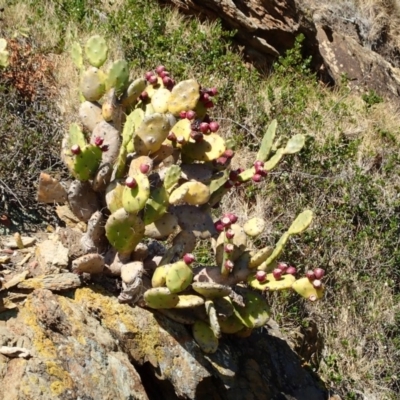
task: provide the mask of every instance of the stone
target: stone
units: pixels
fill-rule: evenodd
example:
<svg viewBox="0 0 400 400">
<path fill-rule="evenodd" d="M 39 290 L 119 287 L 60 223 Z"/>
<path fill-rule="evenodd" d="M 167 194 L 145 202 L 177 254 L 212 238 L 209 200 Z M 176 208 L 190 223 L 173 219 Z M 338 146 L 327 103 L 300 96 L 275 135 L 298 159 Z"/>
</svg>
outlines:
<svg viewBox="0 0 400 400">
<path fill-rule="evenodd" d="M 63 269 L 67 269 L 69 260 L 68 255 L 69 251 L 61 242 L 48 239 L 37 245 L 35 253 L 35 257 L 39 264 L 38 267 L 33 270 L 35 275 L 59 273 Z"/>
</svg>

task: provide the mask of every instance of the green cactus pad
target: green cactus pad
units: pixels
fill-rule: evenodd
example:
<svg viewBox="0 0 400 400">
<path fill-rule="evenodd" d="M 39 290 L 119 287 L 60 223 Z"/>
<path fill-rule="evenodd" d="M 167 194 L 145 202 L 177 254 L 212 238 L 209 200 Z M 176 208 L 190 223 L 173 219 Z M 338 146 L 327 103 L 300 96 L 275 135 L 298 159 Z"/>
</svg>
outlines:
<svg viewBox="0 0 400 400">
<path fill-rule="evenodd" d="M 268 258 L 266 258 L 268 259 L 258 266 L 258 270 L 270 271 L 272 269 L 271 266 L 276 259 L 281 253 L 290 236 L 289 232 L 285 232 L 281 237 L 275 246 L 275 247 L 272 253 Z"/>
<path fill-rule="evenodd" d="M 182 149 L 183 154 L 189 156 L 191 159 L 201 161 L 210 161 L 214 160 L 218 158 L 225 152 L 226 148 L 224 139 L 219 135 L 214 133 L 208 134 L 210 135 L 205 135 L 203 140 L 200 142 L 189 142 L 185 144 Z"/>
<path fill-rule="evenodd" d="M 243 229 L 240 225 L 236 224 L 232 224 L 230 228 L 234 233 L 234 237 L 229 242 L 234 245 L 234 250 L 229 254 L 229 258 L 232 262 L 238 259 L 245 250 L 247 245 L 247 237 Z M 215 259 L 218 265 L 222 265 L 224 258 L 224 250 L 226 243 L 228 243 L 226 239 L 225 232 L 221 232 L 217 240 L 216 247 L 216 254 Z"/>
<path fill-rule="evenodd" d="M 105 80 L 106 78 L 103 72 L 95 67 L 89 67 L 82 75 L 80 83 L 80 88 L 82 94 L 87 101 L 98 101 L 104 95 L 105 91 Z"/>
<path fill-rule="evenodd" d="M 208 299 L 205 303 L 205 307 L 207 314 L 209 318 L 210 327 L 214 333 L 215 337 L 220 338 L 221 336 L 221 329 L 218 320 L 217 316 L 217 312 L 213 301 Z"/>
<path fill-rule="evenodd" d="M 176 137 L 181 139 L 185 142 L 188 142 L 190 138 L 191 128 L 191 124 L 190 120 L 186 119 L 181 119 L 170 129 L 174 133 Z M 176 146 L 180 148 L 182 145 L 176 142 Z"/>
<path fill-rule="evenodd" d="M 142 210 L 145 206 L 148 199 L 150 195 L 150 184 L 148 178 L 145 174 L 139 173 L 133 176 L 136 181 L 137 185 L 135 188 L 130 188 L 126 185 L 123 191 L 122 200 L 123 208 L 129 213 L 137 213 Z"/>
<path fill-rule="evenodd" d="M 151 103 L 153 107 L 155 113 L 166 113 L 168 110 L 168 103 L 171 96 L 171 92 L 168 89 L 164 88 L 159 88 L 154 94 L 151 99 Z"/>
<path fill-rule="evenodd" d="M 190 253 L 195 249 L 196 245 L 196 237 L 193 232 L 183 230 L 177 234 L 174 238 L 172 242 L 173 246 L 179 247 L 181 249 L 179 253 L 178 253 L 181 257 L 185 254 Z"/>
<path fill-rule="evenodd" d="M 180 292 L 184 290 L 192 283 L 193 275 L 193 271 L 184 261 L 179 261 L 169 266 L 166 275 L 166 284 L 171 293 L 175 293 Z"/>
<path fill-rule="evenodd" d="M 196 118 L 202 120 L 207 115 L 208 109 L 205 107 L 204 102 L 200 101 L 198 101 L 195 108 L 192 110 L 196 112 Z"/>
<path fill-rule="evenodd" d="M 166 277 L 167 267 L 165 266 L 160 266 L 156 268 L 153 274 L 151 282 L 152 282 L 152 286 L 153 288 L 160 287 L 164 286 L 166 282 Z"/>
<path fill-rule="evenodd" d="M 114 248 L 120 253 L 129 254 L 133 252 L 135 248 L 142 239 L 144 234 L 145 227 L 141 218 L 134 214 L 129 214 L 122 208 L 111 214 L 107 221 L 105 226 L 107 239 Z"/>
<path fill-rule="evenodd" d="M 175 294 L 171 293 L 168 288 L 164 287 L 159 287 L 153 288 L 147 290 L 144 294 L 144 299 L 147 306 L 154 309 L 166 309 L 173 308 L 177 305 L 179 301 L 179 297 Z"/>
<path fill-rule="evenodd" d="M 108 47 L 104 38 L 98 35 L 95 35 L 88 39 L 85 46 L 85 55 L 89 63 L 93 66 L 97 68 L 101 67 L 107 59 L 108 55 Z"/>
<path fill-rule="evenodd" d="M 312 221 L 313 216 L 313 212 L 310 210 L 305 210 L 305 211 L 298 215 L 294 222 L 291 225 L 288 230 L 288 232 L 290 235 L 302 233 L 304 231 L 308 228 Z"/>
<path fill-rule="evenodd" d="M 266 224 L 264 219 L 256 217 L 254 217 L 246 222 L 243 227 L 244 231 L 248 236 L 252 237 L 256 237 L 261 234 L 264 230 L 265 228 L 265 224 Z"/>
<path fill-rule="evenodd" d="M 144 213 L 144 221 L 146 225 L 152 224 L 163 216 L 166 212 L 169 204 L 168 199 L 168 195 L 164 186 L 162 186 L 151 190 L 150 197 L 147 201 L 145 206 Z"/>
<path fill-rule="evenodd" d="M 240 182 L 246 182 L 250 180 L 251 180 L 252 176 L 256 173 L 256 171 L 254 167 L 250 167 L 252 168 L 247 169 L 240 174 L 239 173 L 238 180 Z"/>
<path fill-rule="evenodd" d="M 133 159 L 130 164 L 128 175 L 130 176 L 134 176 L 142 173 L 140 170 L 140 166 L 143 164 L 147 165 L 150 167 L 150 171 L 152 170 L 153 166 L 153 162 L 151 158 L 147 156 L 140 156 Z"/>
<path fill-rule="evenodd" d="M 256 160 L 262 161 L 266 161 L 267 160 L 269 155 L 272 148 L 273 141 L 275 137 L 277 126 L 277 121 L 275 118 L 268 127 L 267 131 L 264 136 L 261 143 L 260 148 L 257 154 Z"/>
<path fill-rule="evenodd" d="M 178 223 L 177 219 L 174 215 L 170 214 L 165 214 L 156 221 L 150 224 L 146 225 L 145 232 L 146 237 L 159 240 L 163 240 L 168 238 L 178 227 Z"/>
<path fill-rule="evenodd" d="M 259 250 L 252 255 L 249 263 L 248 268 L 253 269 L 251 268 L 256 268 L 269 258 L 268 257 L 272 254 L 272 253 L 274 249 L 273 247 L 267 246 L 260 250 Z"/>
<path fill-rule="evenodd" d="M 204 183 L 191 181 L 190 182 L 186 182 L 173 191 L 170 196 L 169 199 L 170 204 L 179 204 L 186 203 L 192 205 L 202 205 L 208 202 L 210 195 L 209 187 L 203 184 Z"/>
<path fill-rule="evenodd" d="M 239 318 L 235 315 L 232 315 L 225 319 L 219 318 L 218 319 L 218 320 L 220 327 L 222 333 L 231 334 L 237 333 L 238 332 L 244 328 L 244 325 Z"/>
<path fill-rule="evenodd" d="M 211 282 L 193 282 L 192 287 L 195 291 L 207 299 L 222 298 L 229 295 L 233 290 L 228 286 Z"/>
<path fill-rule="evenodd" d="M 284 154 L 283 149 L 281 149 L 281 148 L 277 150 L 273 157 L 270 158 L 264 165 L 264 169 L 267 171 L 269 171 L 276 167 L 282 158 Z"/>
<path fill-rule="evenodd" d="M 137 154 L 146 155 L 153 153 L 159 150 L 164 141 L 167 137 L 171 127 L 169 119 L 165 114 L 155 113 L 145 117 L 140 125 L 137 129 L 134 139 L 134 147 Z"/>
<path fill-rule="evenodd" d="M 100 104 L 95 102 L 84 101 L 79 108 L 79 116 L 82 124 L 87 131 L 91 132 L 95 129 L 96 125 L 104 120 L 102 116 L 102 109 Z"/>
<path fill-rule="evenodd" d="M 323 285 L 321 288 L 315 289 L 311 281 L 306 276 L 295 281 L 292 285 L 292 289 L 293 289 L 301 296 L 309 300 L 314 301 L 315 301 L 322 298 L 323 296 L 324 290 L 324 286 Z"/>
<path fill-rule="evenodd" d="M 79 43 L 75 42 L 71 45 L 70 55 L 71 53 L 71 58 L 76 67 L 80 70 L 81 70 L 83 66 L 83 62 L 82 49 Z"/>
<path fill-rule="evenodd" d="M 195 322 L 192 327 L 193 336 L 195 340 L 198 344 L 203 352 L 210 354 L 215 353 L 218 349 L 219 342 L 217 338 L 209 325 L 203 321 L 200 320 Z"/>
<path fill-rule="evenodd" d="M 296 134 L 298 135 L 295 135 L 288 141 L 286 146 L 283 151 L 283 154 L 287 155 L 288 154 L 293 154 L 297 153 L 304 147 L 305 143 L 305 136 L 301 134 Z"/>
<path fill-rule="evenodd" d="M 77 179 L 81 181 L 86 181 L 94 177 L 100 165 L 102 157 L 102 151 L 97 146 L 89 144 L 81 149 L 80 154 L 73 156 L 73 164 L 70 170 L 71 174 Z"/>
<path fill-rule="evenodd" d="M 174 86 L 171 92 L 168 105 L 168 111 L 172 113 L 173 115 L 178 116 L 181 111 L 186 111 L 195 109 L 197 104 L 200 97 L 200 86 L 195 80 L 192 79 L 183 81 Z"/>
<path fill-rule="evenodd" d="M 165 175 L 164 180 L 164 186 L 167 191 L 167 192 L 171 192 L 172 190 L 177 184 L 180 178 L 181 174 L 181 168 L 177 165 L 173 165 L 168 168 L 168 169 Z"/>
<path fill-rule="evenodd" d="M 202 305 L 206 302 L 205 301 L 202 297 L 196 295 L 190 294 L 186 294 L 188 295 L 179 295 L 179 301 L 177 305 L 174 307 L 177 309 L 181 309 L 192 308 L 197 307 Z"/>
<path fill-rule="evenodd" d="M 117 95 L 121 95 L 128 86 L 129 84 L 129 69 L 128 64 L 126 60 L 121 59 L 117 60 L 113 63 L 108 71 L 106 83 L 106 91 L 110 90 L 111 88 L 115 88 Z"/>
<path fill-rule="evenodd" d="M 226 297 L 219 297 L 213 298 L 213 301 L 217 311 L 218 316 L 225 319 L 234 314 L 234 307 L 232 303 L 232 301 L 229 296 L 224 296 Z"/>
<path fill-rule="evenodd" d="M 106 189 L 106 196 L 105 196 L 108 209 L 113 213 L 120 209 L 121 208 L 123 208 L 122 201 L 122 196 L 125 186 L 122 182 L 118 180 L 115 180 L 109 184 Z"/>
<path fill-rule="evenodd" d="M 146 80 L 142 78 L 138 78 L 129 84 L 128 88 L 127 88 L 122 97 L 121 102 L 124 108 L 128 108 L 136 103 L 141 93 L 145 90 L 146 86 Z"/>
<path fill-rule="evenodd" d="M 248 282 L 253 288 L 264 291 L 265 290 L 275 291 L 282 290 L 286 290 L 291 288 L 296 279 L 293 275 L 288 274 L 282 275 L 281 279 L 277 280 L 274 277 L 272 273 L 269 274 L 268 273 L 264 282 L 259 282 L 256 278 L 254 273 L 248 277 Z"/>
<path fill-rule="evenodd" d="M 238 319 L 248 328 L 258 328 L 263 326 L 269 320 L 270 316 L 270 311 L 268 306 L 264 297 L 257 293 L 252 291 L 243 289 L 240 294 L 242 294 L 245 305 L 245 307 L 235 307 L 235 314 Z"/>
<path fill-rule="evenodd" d="M 168 209 L 173 214 L 178 218 L 178 223 L 182 230 L 190 231 L 194 233 L 197 238 L 206 239 L 216 234 L 216 230 L 214 225 L 210 214 L 206 211 L 199 208 L 195 206 L 187 205 L 181 205 L 177 206 L 173 206 Z"/>
</svg>

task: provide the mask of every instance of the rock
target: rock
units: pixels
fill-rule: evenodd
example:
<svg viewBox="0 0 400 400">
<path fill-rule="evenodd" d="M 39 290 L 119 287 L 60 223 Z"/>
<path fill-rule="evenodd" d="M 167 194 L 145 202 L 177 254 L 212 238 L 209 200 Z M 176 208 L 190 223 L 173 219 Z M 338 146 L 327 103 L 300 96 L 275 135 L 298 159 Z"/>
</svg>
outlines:
<svg viewBox="0 0 400 400">
<path fill-rule="evenodd" d="M 33 245 L 36 241 L 36 238 L 34 237 L 21 236 L 22 243 L 24 247 L 28 247 Z M 13 238 L 3 243 L 4 247 L 6 247 L 12 249 L 17 249 L 18 247 L 18 245 L 16 239 Z"/>
<path fill-rule="evenodd" d="M 75 289 L 74 296 L 64 297 L 43 289 L 33 290 L 17 314 L 0 324 L 0 346 L 23 347 L 33 356 L 29 359 L 11 358 L 0 355 L 0 386 L 7 397 L 3 400 L 54 399 L 163 399 L 252 400 L 273 399 L 322 400 L 327 398 L 327 394 L 307 371 L 302 368 L 299 361 L 285 341 L 269 333 L 272 328 L 260 329 L 248 338 L 242 339 L 231 336 L 222 340 L 219 350 L 215 354 L 206 356 L 200 350 L 186 327 L 163 316 L 138 307 L 133 308 L 125 304 L 119 304 L 117 299 L 97 286 Z"/>
<path fill-rule="evenodd" d="M 59 203 L 64 204 L 67 200 L 67 191 L 64 185 L 56 179 L 52 177 L 47 173 L 41 172 L 39 179 L 38 189 L 37 196 L 37 201 L 44 203 Z"/>
<path fill-rule="evenodd" d="M 35 275 L 58 273 L 63 269 L 66 269 L 68 266 L 68 252 L 69 252 L 68 248 L 64 247 L 61 242 L 48 239 L 37 245 L 35 255 L 36 259 L 39 263 L 38 267 L 34 270 Z"/>
<path fill-rule="evenodd" d="M 82 282 L 78 275 L 73 273 L 61 273 L 63 274 L 45 275 L 40 276 L 30 279 L 28 279 L 18 284 L 18 289 L 37 289 L 41 288 L 50 290 L 54 291 L 58 291 L 74 289 L 78 287 L 82 286 Z"/>
</svg>

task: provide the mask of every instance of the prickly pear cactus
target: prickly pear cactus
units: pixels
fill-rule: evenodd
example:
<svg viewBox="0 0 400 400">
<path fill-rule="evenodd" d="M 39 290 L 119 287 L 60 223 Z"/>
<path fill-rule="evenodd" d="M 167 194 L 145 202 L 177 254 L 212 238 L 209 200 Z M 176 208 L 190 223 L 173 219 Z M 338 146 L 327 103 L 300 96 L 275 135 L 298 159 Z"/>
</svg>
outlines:
<svg viewBox="0 0 400 400">
<path fill-rule="evenodd" d="M 268 173 L 285 157 L 299 152 L 305 144 L 304 135 L 294 135 L 282 147 L 276 137 L 278 126 L 276 119 L 268 126 L 255 160 L 247 169 L 234 170 L 230 167 L 234 152 L 231 142 L 218 133 L 220 125 L 209 116 L 218 92 L 217 88 L 203 88 L 194 78 L 177 83 L 162 64 L 142 77 L 133 77 L 126 60 L 108 61 L 109 50 L 105 38 L 95 35 L 84 44 L 74 43 L 71 49 L 71 57 L 80 74 L 81 103 L 77 120 L 65 134 L 61 144 L 61 157 L 74 179 L 69 190 L 68 200 L 71 211 L 82 221 L 89 225 L 81 240 L 83 256 L 71 264 L 75 272 L 99 276 L 108 272 L 113 276 L 120 275 L 122 290 L 118 300 L 155 310 L 181 323 L 191 325 L 194 338 L 204 353 L 215 353 L 224 334 L 234 334 L 241 337 L 249 336 L 252 330 L 265 324 L 269 317 L 269 307 L 261 291 L 293 290 L 303 298 L 313 301 L 322 298 L 324 289 L 322 281 L 325 272 L 320 268 L 308 271 L 305 277 L 296 280 L 296 268 L 279 260 L 290 237 L 302 233 L 312 223 L 313 213 L 309 209 L 300 214 L 275 245 L 252 250 L 266 228 L 265 221 L 257 217 L 242 222 L 233 212 L 214 218 L 211 212 L 226 195 L 247 182 L 258 183 L 268 179 Z M 194 255 L 200 240 L 208 241 L 214 251 L 211 265 L 201 265 Z M 6 41 L 0 38 L 0 66 L 7 66 Z M 151 288 L 144 289 L 146 279 Z"/>
</svg>

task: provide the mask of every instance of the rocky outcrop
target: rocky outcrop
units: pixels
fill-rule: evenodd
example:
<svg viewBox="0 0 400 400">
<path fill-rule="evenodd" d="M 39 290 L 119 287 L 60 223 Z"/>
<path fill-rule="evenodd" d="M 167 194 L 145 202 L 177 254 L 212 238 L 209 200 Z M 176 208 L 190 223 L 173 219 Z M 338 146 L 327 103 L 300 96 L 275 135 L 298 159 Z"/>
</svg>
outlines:
<svg viewBox="0 0 400 400">
<path fill-rule="evenodd" d="M 206 356 L 202 353 L 192 338 L 190 329 L 163 316 L 140 308 L 118 303 L 117 299 L 98 286 L 75 289 L 62 296 L 46 289 L 35 289 L 27 298 L 23 306 L 0 314 L 0 400 L 101 399 L 222 399 L 275 399 L 322 400 L 327 398 L 326 393 L 309 373 L 301 367 L 299 360 L 277 330 L 272 325 L 253 333 L 251 337 L 230 339 L 222 342 L 216 354 Z"/>
<path fill-rule="evenodd" d="M 306 54 L 312 56 L 314 69 L 322 80 L 330 84 L 340 84 L 344 76 L 350 87 L 361 92 L 372 89 L 380 95 L 385 96 L 400 104 L 400 70 L 394 62 L 381 56 L 389 53 L 381 43 L 378 54 L 373 46 L 369 46 L 363 35 L 360 35 L 360 24 L 356 18 L 345 18 L 347 14 L 335 3 L 293 0 L 252 0 L 246 1 L 218 0 L 160 0 L 162 3 L 177 6 L 182 12 L 213 20 L 220 18 L 226 27 L 237 30 L 237 37 L 245 46 L 246 52 L 258 63 L 270 62 L 279 55 L 283 55 L 286 50 L 292 47 L 296 36 L 302 33 L 305 37 L 304 48 Z M 392 49 L 392 53 L 399 53 L 400 49 Z"/>
</svg>

